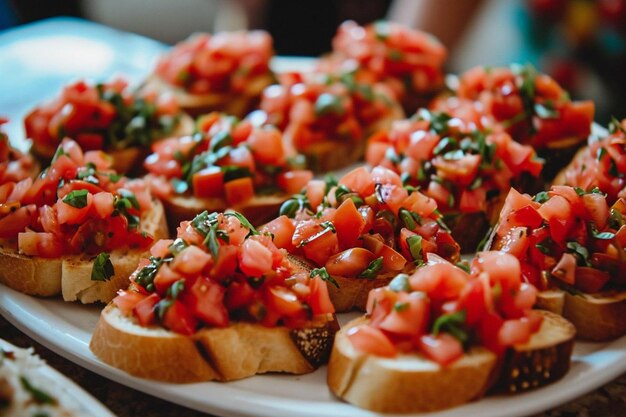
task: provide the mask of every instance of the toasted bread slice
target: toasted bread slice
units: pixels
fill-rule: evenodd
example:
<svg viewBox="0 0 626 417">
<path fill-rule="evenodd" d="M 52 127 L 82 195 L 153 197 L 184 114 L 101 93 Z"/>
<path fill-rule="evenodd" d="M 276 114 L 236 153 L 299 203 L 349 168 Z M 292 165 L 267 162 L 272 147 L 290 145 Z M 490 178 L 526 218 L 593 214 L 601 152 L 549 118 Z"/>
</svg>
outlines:
<svg viewBox="0 0 626 417">
<path fill-rule="evenodd" d="M 340 398 L 357 406 L 378 412 L 401 413 L 434 411 L 452 407 L 480 398 L 489 390 L 511 392 L 522 391 L 540 386 L 561 378 L 569 369 L 575 329 L 571 323 L 559 316 L 548 312 L 542 312 L 544 319 L 539 331 L 533 335 L 528 343 L 511 347 L 499 359 L 493 352 L 481 347 L 472 347 L 458 360 L 449 366 L 443 367 L 417 353 L 402 354 L 394 358 L 377 357 L 361 353 L 354 349 L 346 334 L 350 328 L 367 322 L 368 318 L 362 317 L 352 321 L 337 334 L 329 364 L 327 382 L 332 392 Z"/>
<path fill-rule="evenodd" d="M 175 97 L 180 107 L 191 116 L 196 117 L 214 111 L 218 111 L 242 118 L 253 109 L 257 107 L 260 101 L 261 94 L 264 88 L 275 82 L 274 77 L 269 74 L 264 74 L 254 79 L 247 87 L 245 92 L 237 94 L 230 92 L 203 94 L 191 94 L 181 88 L 170 85 L 157 76 L 153 75 L 146 81 L 142 88 L 146 90 L 153 90 L 159 92 L 171 92 Z"/>
<path fill-rule="evenodd" d="M 281 205 L 289 196 L 282 193 L 268 195 L 259 195 L 240 205 L 234 206 L 229 205 L 225 199 L 219 198 L 198 198 L 188 194 L 171 196 L 162 200 L 166 212 L 168 223 L 173 231 L 182 221 L 192 219 L 198 214 L 206 210 L 210 212 L 218 211 L 220 212 L 230 208 L 243 214 L 253 225 L 257 226 L 267 222 L 277 216 Z"/>
<path fill-rule="evenodd" d="M 111 168 L 120 173 L 132 173 L 137 174 L 142 172 L 143 161 L 147 156 L 149 152 L 149 147 L 135 146 L 123 149 L 105 149 L 105 152 L 111 156 L 113 160 Z M 43 145 L 33 141 L 31 152 L 41 161 L 47 166 L 54 155 L 58 145 Z M 188 135 L 193 133 L 195 128 L 193 119 L 188 114 L 182 114 L 177 128 L 166 136 L 172 137 Z"/>
<path fill-rule="evenodd" d="M 108 302 L 113 299 L 119 289 L 127 286 L 128 277 L 135 269 L 139 260 L 146 255 L 144 250 L 134 250 L 126 249 L 113 251 L 109 256 L 114 267 L 115 273 L 108 281 L 91 281 L 91 274 L 93 263 L 93 258 L 86 255 L 75 255 L 51 259 L 23 255 L 18 253 L 16 243 L 8 240 L 0 240 L 0 282 L 18 291 L 31 295 L 47 297 L 61 294 L 66 301 L 79 301 L 83 303 Z M 163 207 L 158 200 L 153 200 L 153 208 L 143 216 L 141 220 L 142 230 L 151 235 L 157 240 L 168 236 L 167 227 Z"/>
<path fill-rule="evenodd" d="M 351 321 L 337 333 L 329 364 L 327 382 L 332 392 L 341 399 L 360 407 L 377 412 L 390 413 L 404 413 L 434 411 L 459 405 L 480 397 L 486 392 L 493 378 L 492 373 L 496 370 L 497 356 L 489 350 L 482 348 L 472 348 L 459 360 L 450 366 L 443 367 L 417 353 L 399 355 L 395 358 L 385 358 L 364 354 L 354 349 L 346 334 L 349 328 L 366 323 L 367 319 L 363 317 Z"/>
<path fill-rule="evenodd" d="M 111 304 L 103 310 L 90 343 L 91 351 L 103 361 L 135 376 L 169 382 L 184 383 L 214 380 L 229 381 L 269 372 L 300 374 L 311 372 L 327 361 L 338 325 L 333 314 L 312 322 L 307 328 L 289 329 L 283 326 L 271 328 L 256 324 L 242 322 L 234 323 L 225 328 L 213 328 L 200 330 L 192 336 L 184 336 L 156 326 L 142 327 L 132 318 L 123 316 L 118 308 Z"/>
<path fill-rule="evenodd" d="M 558 289 L 540 292 L 538 296 L 537 307 L 556 312 L 572 322 L 576 328 L 577 336 L 581 339 L 595 341 L 608 341 L 626 334 L 626 292 L 608 291 L 592 294 L 578 293 L 574 294 Z"/>
</svg>

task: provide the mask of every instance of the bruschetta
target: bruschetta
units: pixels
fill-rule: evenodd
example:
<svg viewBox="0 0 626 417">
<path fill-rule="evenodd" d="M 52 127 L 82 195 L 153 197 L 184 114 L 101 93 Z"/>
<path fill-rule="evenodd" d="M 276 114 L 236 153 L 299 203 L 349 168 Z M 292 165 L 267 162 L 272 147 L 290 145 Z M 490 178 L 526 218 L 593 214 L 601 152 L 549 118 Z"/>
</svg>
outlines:
<svg viewBox="0 0 626 417">
<path fill-rule="evenodd" d="M 340 74 L 354 71 L 360 78 L 369 80 L 370 83 L 382 82 L 392 89 L 395 99 L 401 102 L 407 115 L 414 113 L 418 107 L 426 105 L 433 95 L 441 90 L 444 86 L 443 64 L 447 56 L 447 50 L 435 37 L 427 33 L 412 29 L 394 22 L 380 21 L 364 26 L 359 25 L 353 21 L 347 21 L 340 25 L 332 42 L 332 52 L 320 59 L 319 71 Z"/>
<path fill-rule="evenodd" d="M 280 76 L 280 84 L 270 86 L 264 90 L 260 106 L 262 113 L 258 113 L 257 117 L 264 114 L 265 123 L 277 126 L 284 134 L 285 140 L 297 151 L 306 157 L 308 166 L 316 172 L 326 172 L 346 167 L 362 158 L 365 148 L 366 138 L 379 129 L 388 127 L 391 121 L 404 117 L 404 113 L 388 87 L 381 83 L 372 83 L 361 79 L 357 73 L 350 72 L 340 75 L 328 73 L 285 73 Z"/>
<path fill-rule="evenodd" d="M 313 176 L 311 171 L 304 169 L 302 159 L 284 143 L 280 131 L 270 126 L 258 127 L 249 119 L 240 120 L 236 117 L 214 112 L 197 119 L 197 134 L 168 139 L 153 144 L 153 152 L 144 162 L 145 169 L 151 174 L 151 181 L 156 194 L 164 203 L 170 225 L 175 228 L 181 221 L 192 218 L 202 211 L 221 211 L 232 208 L 244 214 L 255 226 L 276 217 L 279 207 L 291 194 L 299 192 Z"/>
<path fill-rule="evenodd" d="M 214 111 L 218 111 L 242 117 L 257 106 L 263 89 L 275 80 L 269 64 L 273 55 L 272 38 L 266 31 L 257 31 L 224 32 L 213 34 L 199 33 L 180 43 L 160 58 L 153 73 L 146 83 L 147 88 L 171 92 L 176 98 L 181 107 L 189 114 L 196 116 Z"/>
<path fill-rule="evenodd" d="M 120 293 L 102 313 L 90 343 L 91 350 L 103 361 L 136 376 L 170 382 L 230 381 L 268 372 L 300 374 L 311 372 L 327 361 L 337 325 L 325 282 L 289 259 L 285 252 L 275 246 L 270 235 L 260 233 L 238 212 L 214 213 L 203 212 L 190 221 L 181 222 L 175 240 L 160 240 L 151 249 L 151 257 L 141 261 L 130 278 L 130 288 Z"/>
<path fill-rule="evenodd" d="M 398 174 L 383 167 L 375 167 L 371 171 L 361 166 L 349 172 L 337 182 L 332 181 L 314 180 L 308 183 L 303 192 L 284 203 L 281 209 L 281 216 L 265 225 L 261 230 L 272 234 L 276 245 L 287 250 L 291 254 L 309 262 L 315 267 L 314 272 L 333 283 L 329 287 L 331 300 L 337 311 L 347 311 L 354 308 L 365 309 L 368 294 L 371 289 L 385 285 L 400 271 L 409 272 L 425 261 L 428 253 L 436 253 L 453 262 L 459 262 L 459 246 L 451 236 L 438 211 L 436 201 L 415 190 L 404 188 Z"/>
<path fill-rule="evenodd" d="M 78 300 L 84 303 L 108 302 L 125 283 L 128 276 L 154 239 L 168 236 L 164 212 L 159 200 L 153 199 L 143 180 L 129 180 L 110 169 L 111 157 L 99 151 L 84 152 L 75 141 L 65 139 L 58 148 L 50 166 L 35 179 L 27 178 L 21 181 L 6 183 L 0 189 L 0 283 L 27 294 L 42 296 L 53 296 L 61 294 L 66 301 Z"/>
<path fill-rule="evenodd" d="M 18 182 L 29 177 L 34 178 L 39 172 L 39 165 L 32 155 L 22 152 L 11 145 L 8 135 L 2 130 L 2 125 L 8 122 L 8 119 L 0 118 L 0 189 L 7 183 Z M 0 195 L 4 192 L 0 191 Z"/>
<path fill-rule="evenodd" d="M 120 77 L 110 82 L 95 84 L 81 80 L 65 86 L 59 96 L 49 102 L 38 105 L 28 113 L 24 120 L 24 125 L 27 138 L 33 140 L 32 151 L 44 164 L 50 162 L 61 141 L 66 137 L 74 139 L 85 151 L 102 150 L 113 156 L 113 168 L 120 173 L 127 173 L 137 167 L 146 155 L 145 151 L 153 141 L 177 134 L 181 135 L 193 133 L 193 120 L 182 111 L 172 95 L 158 95 L 153 91 L 145 91 L 140 94 L 131 92 L 126 81 Z"/>
<path fill-rule="evenodd" d="M 537 179 L 543 168 L 543 161 L 538 158 L 533 148 L 516 142 L 506 132 L 481 130 L 471 121 L 451 116 L 446 113 L 420 109 L 413 118 L 394 122 L 390 130 L 381 130 L 370 138 L 366 153 L 366 160 L 371 166 L 382 165 L 397 172 L 407 186 L 418 187 L 423 193 L 436 201 L 437 205 L 453 235 L 465 253 L 474 252 L 491 225 L 495 223 L 505 197 L 512 185 L 530 191 L 538 191 L 542 189 Z"/>
<path fill-rule="evenodd" d="M 580 338 L 599 341 L 609 340 L 626 334 L 626 279 L 623 273 L 626 267 L 626 201 L 620 198 L 612 206 L 608 206 L 606 196 L 596 190 L 588 192 L 581 189 L 567 186 L 553 186 L 550 191 L 537 194 L 534 198 L 511 189 L 500 215 L 500 219 L 488 246 L 512 254 L 520 260 L 525 281 L 533 283 L 540 291 L 536 306 L 561 314 L 575 325 Z"/>
<path fill-rule="evenodd" d="M 427 264 L 410 275 L 402 274 L 395 277 L 388 286 L 372 290 L 369 296 L 366 316 L 350 322 L 337 333 L 329 364 L 327 380 L 331 391 L 340 399 L 369 410 L 386 413 L 409 413 L 435 411 L 456 406 L 479 398 L 491 390 L 519 392 L 545 385 L 562 377 L 569 370 L 575 330 L 571 323 L 556 314 L 531 310 L 537 291 L 531 284 L 523 283 L 519 261 L 511 255 L 495 252 L 482 252 L 474 259 L 469 273 L 429 253 Z"/>
<path fill-rule="evenodd" d="M 566 91 L 560 87 L 556 81 L 547 75 L 539 72 L 530 65 L 512 65 L 508 67 L 476 67 L 460 75 L 458 82 L 451 86 L 454 93 L 452 97 L 445 95 L 431 104 L 431 109 L 447 112 L 456 117 L 467 116 L 466 100 L 478 107 L 482 125 L 490 129 L 504 129 L 518 142 L 530 145 L 548 162 L 542 176 L 547 180 L 552 180 L 559 170 L 568 163 L 578 148 L 583 145 L 591 131 L 595 107 L 592 101 L 572 101 Z"/>
<path fill-rule="evenodd" d="M 626 171 L 626 119 L 621 121 L 613 120 L 609 125 L 609 134 L 604 137 L 590 137 L 587 146 L 580 149 L 571 162 L 557 176 L 553 183 L 557 185 L 567 185 L 580 188 L 586 191 L 590 191 L 596 188 L 606 195 L 608 204 L 614 204 L 618 198 L 626 198 L 626 179 L 624 175 Z"/>
</svg>

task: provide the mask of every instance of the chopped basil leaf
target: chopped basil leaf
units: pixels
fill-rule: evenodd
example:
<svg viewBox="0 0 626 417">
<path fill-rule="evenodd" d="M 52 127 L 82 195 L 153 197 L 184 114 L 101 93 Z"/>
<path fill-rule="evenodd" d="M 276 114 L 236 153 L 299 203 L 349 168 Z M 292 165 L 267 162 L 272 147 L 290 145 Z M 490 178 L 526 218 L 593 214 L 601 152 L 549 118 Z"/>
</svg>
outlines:
<svg viewBox="0 0 626 417">
<path fill-rule="evenodd" d="M 189 185 L 186 181 L 176 178 L 172 178 L 170 181 L 172 185 L 174 192 L 178 194 L 183 194 L 189 190 Z"/>
<path fill-rule="evenodd" d="M 325 229 L 329 229 L 333 232 L 331 233 L 336 233 L 336 229 L 333 223 L 329 221 L 325 221 L 321 223 L 319 225 Z"/>
<path fill-rule="evenodd" d="M 612 134 L 617 133 L 618 131 L 626 135 L 626 131 L 619 120 L 613 116 L 612 116 L 611 120 L 609 124 L 609 132 Z"/>
<path fill-rule="evenodd" d="M 546 102 L 542 104 L 537 102 L 534 107 L 535 114 L 542 119 L 554 119 L 559 117 L 559 112 L 555 109 L 553 105 L 550 101 L 546 101 Z"/>
<path fill-rule="evenodd" d="M 578 187 L 573 187 L 578 196 L 582 196 L 586 194 L 584 190 L 582 188 Z"/>
<path fill-rule="evenodd" d="M 409 282 L 409 275 L 407 274 L 401 273 L 391 280 L 389 284 L 389 289 L 395 292 L 409 292 L 411 289 Z"/>
<path fill-rule="evenodd" d="M 606 149 L 604 147 L 600 147 L 597 151 L 596 156 L 597 161 L 601 161 L 602 159 L 607 153 Z"/>
<path fill-rule="evenodd" d="M 423 262 L 422 245 L 422 241 L 423 239 L 421 235 L 414 235 L 407 238 L 407 243 L 409 247 L 409 251 L 414 261 L 418 265 Z"/>
<path fill-rule="evenodd" d="M 179 295 L 184 291 L 185 287 L 185 279 L 181 279 L 176 281 L 168 288 L 167 293 L 167 297 L 173 300 L 178 298 Z"/>
<path fill-rule="evenodd" d="M 383 258 L 382 256 L 370 262 L 367 268 L 358 275 L 358 278 L 362 278 L 373 279 L 375 278 L 382 268 L 383 264 Z"/>
<path fill-rule="evenodd" d="M 439 155 L 443 153 L 444 153 L 444 151 L 448 150 L 457 146 L 457 140 L 451 137 L 443 137 L 438 143 L 433 150 L 434 155 Z"/>
<path fill-rule="evenodd" d="M 115 274 L 114 267 L 110 259 L 110 254 L 103 252 L 96 256 L 93 265 L 91 273 L 91 281 L 108 281 Z"/>
<path fill-rule="evenodd" d="M 319 276 L 323 281 L 329 282 L 335 286 L 337 288 L 339 288 L 339 285 L 335 279 L 331 276 L 330 276 L 325 267 L 321 267 L 323 268 L 318 268 L 311 270 L 309 277 L 314 278 L 315 276 Z"/>
<path fill-rule="evenodd" d="M 53 397 L 49 394 L 33 386 L 28 379 L 24 376 L 20 376 L 20 382 L 22 386 L 26 391 L 30 393 L 33 399 L 36 403 L 41 405 L 45 404 L 56 405 L 59 401 Z"/>
<path fill-rule="evenodd" d="M 226 131 L 220 131 L 214 135 L 211 139 L 210 151 L 214 153 L 221 148 L 232 145 L 233 139 L 231 135 Z"/>
<path fill-rule="evenodd" d="M 409 308 L 409 303 L 407 302 L 401 302 L 397 301 L 394 305 L 393 308 L 396 312 L 400 312 L 405 311 Z"/>
<path fill-rule="evenodd" d="M 167 311 L 173 304 L 175 300 L 174 300 L 170 298 L 163 298 L 155 305 L 154 310 L 157 316 L 162 321 Z"/>
<path fill-rule="evenodd" d="M 391 33 L 391 28 L 388 22 L 384 21 L 376 21 L 374 24 L 374 31 L 375 35 L 378 40 L 383 41 L 387 39 Z"/>
<path fill-rule="evenodd" d="M 169 249 L 173 256 L 176 256 L 186 248 L 189 246 L 187 242 L 181 238 L 176 238 L 173 243 L 169 245 L 168 249 Z"/>
<path fill-rule="evenodd" d="M 399 211 L 399 216 L 402 222 L 405 226 L 407 229 L 411 231 L 415 229 L 417 225 L 410 211 L 402 207 Z"/>
<path fill-rule="evenodd" d="M 535 201 L 541 204 L 542 204 L 549 200 L 550 197 L 549 196 L 547 192 L 543 191 L 538 193 L 537 193 L 533 199 Z"/>
<path fill-rule="evenodd" d="M 163 263 L 172 259 L 171 257 L 166 259 L 153 257 L 151 256 L 149 259 L 150 263 L 141 269 L 137 274 L 135 278 L 135 283 L 140 286 L 149 291 L 154 291 L 154 286 L 153 281 L 159 269 Z"/>
<path fill-rule="evenodd" d="M 230 217 L 234 217 L 238 219 L 242 225 L 243 226 L 249 230 L 249 235 L 259 235 L 259 233 L 255 228 L 248 220 L 245 216 L 238 212 L 234 211 L 229 211 L 224 214 L 225 216 Z"/>
<path fill-rule="evenodd" d="M 463 344 L 465 344 L 469 339 L 467 332 L 461 327 L 465 324 L 466 318 L 466 314 L 465 309 L 457 312 L 441 315 L 436 319 L 433 325 L 432 333 L 436 336 L 441 332 L 446 332 L 450 334 Z"/>
<path fill-rule="evenodd" d="M 279 215 L 284 215 L 290 218 L 294 218 L 297 213 L 305 208 L 309 206 L 308 201 L 304 195 L 297 195 L 292 198 L 285 201 L 281 206 L 279 211 Z"/>
<path fill-rule="evenodd" d="M 74 190 L 69 193 L 64 197 L 62 201 L 67 204 L 73 207 L 78 208 L 83 208 L 87 206 L 87 199 L 88 191 L 83 189 L 84 190 Z"/>
<path fill-rule="evenodd" d="M 598 231 L 593 225 L 590 229 L 592 235 L 595 239 L 604 240 L 610 240 L 614 238 L 615 237 L 615 233 L 607 232 L 598 232 Z"/>
<path fill-rule="evenodd" d="M 566 247 L 570 253 L 572 253 L 578 257 L 582 261 L 585 266 L 589 266 L 589 254 L 588 249 L 581 245 L 575 241 L 571 241 L 566 243 Z"/>
<path fill-rule="evenodd" d="M 456 266 L 469 274 L 471 270 L 470 271 L 470 266 L 468 262 L 463 260 L 461 261 L 460 261 L 455 264 Z"/>
<path fill-rule="evenodd" d="M 327 93 L 322 93 L 317 99 L 314 107 L 315 115 L 319 117 L 328 114 L 334 114 L 338 116 L 342 116 L 344 114 L 345 110 L 341 101 L 340 97 L 333 94 Z"/>
<path fill-rule="evenodd" d="M 248 167 L 232 166 L 224 166 L 220 168 L 224 174 L 223 177 L 223 181 L 226 182 L 232 181 L 240 178 L 251 177 L 252 173 Z"/>
<path fill-rule="evenodd" d="M 131 205 L 134 209 L 139 210 L 140 208 L 138 201 L 133 193 L 129 191 L 124 189 L 119 189 L 119 194 L 125 199 L 129 201 Z"/>
</svg>

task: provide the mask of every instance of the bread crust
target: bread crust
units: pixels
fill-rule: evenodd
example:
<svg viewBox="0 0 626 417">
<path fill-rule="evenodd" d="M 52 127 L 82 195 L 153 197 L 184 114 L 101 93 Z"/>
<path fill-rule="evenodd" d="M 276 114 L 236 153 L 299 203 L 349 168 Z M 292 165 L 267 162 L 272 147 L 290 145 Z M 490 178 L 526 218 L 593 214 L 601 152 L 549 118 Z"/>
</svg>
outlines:
<svg viewBox="0 0 626 417">
<path fill-rule="evenodd" d="M 310 373 L 327 360 L 338 325 L 333 314 L 310 324 L 307 328 L 291 330 L 285 327 L 271 328 L 256 324 L 242 322 L 234 323 L 225 328 L 213 328 L 201 330 L 192 336 L 183 336 L 156 326 L 142 327 L 132 318 L 123 316 L 117 307 L 110 303 L 102 312 L 90 343 L 90 349 L 100 360 L 135 376 L 174 383 L 187 383 L 213 380 L 220 381 L 230 381 L 268 372 L 280 372 L 298 374 Z"/>
<path fill-rule="evenodd" d="M 486 349 L 478 347 L 470 349 L 463 357 L 448 367 L 442 367 L 417 353 L 403 354 L 391 359 L 377 357 L 361 353 L 355 350 L 346 335 L 347 329 L 366 323 L 368 319 L 361 317 L 350 322 L 337 333 L 328 369 L 327 383 L 334 394 L 345 401 L 369 410 L 386 413 L 407 413 L 434 411 L 456 406 L 481 397 L 487 390 L 497 363 L 497 358 L 495 354 Z"/>
<path fill-rule="evenodd" d="M 206 210 L 210 212 L 217 211 L 221 212 L 230 208 L 243 214 L 253 225 L 258 226 L 267 222 L 276 217 L 283 202 L 290 197 L 283 193 L 268 195 L 256 195 L 248 201 L 240 205 L 233 206 L 228 204 L 226 200 L 221 198 L 198 198 L 187 194 L 181 195 L 173 195 L 168 198 L 162 200 L 166 213 L 169 226 L 173 231 L 182 221 L 192 219 L 198 214 Z"/>
<path fill-rule="evenodd" d="M 79 301 L 83 303 L 108 302 L 115 297 L 117 290 L 127 286 L 128 277 L 134 270 L 138 262 L 146 254 L 145 250 L 122 249 L 111 252 L 110 258 L 115 270 L 114 276 L 108 281 L 91 281 L 91 274 L 93 263 L 93 258 L 86 255 L 75 255 L 51 259 L 18 254 L 16 242 L 3 239 L 0 243 L 0 282 L 16 290 L 26 294 L 46 297 L 55 296 L 61 294 L 65 301 Z M 157 240 L 168 237 L 168 232 L 163 207 L 158 200 L 153 200 L 153 205 L 151 210 L 143 215 L 141 222 L 143 230 L 151 235 Z"/>
<path fill-rule="evenodd" d="M 141 89 L 156 91 L 161 93 L 168 92 L 174 95 L 180 107 L 191 116 L 195 117 L 215 111 L 221 112 L 236 116 L 241 118 L 258 106 L 263 89 L 276 81 L 271 74 L 265 74 L 255 78 L 248 86 L 245 92 L 238 94 L 234 94 L 230 92 L 205 94 L 191 94 L 182 88 L 171 85 L 155 75 L 150 76 Z"/>
</svg>

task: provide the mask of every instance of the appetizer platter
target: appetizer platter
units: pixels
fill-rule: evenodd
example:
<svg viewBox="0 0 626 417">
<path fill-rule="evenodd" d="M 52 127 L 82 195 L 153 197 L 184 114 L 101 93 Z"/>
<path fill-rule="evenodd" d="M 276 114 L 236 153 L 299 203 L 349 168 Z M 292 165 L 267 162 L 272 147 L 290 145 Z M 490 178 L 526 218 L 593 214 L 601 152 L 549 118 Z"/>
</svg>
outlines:
<svg viewBox="0 0 626 417">
<path fill-rule="evenodd" d="M 141 61 L 121 54 L 108 68 L 72 82 L 60 76 L 62 90 L 31 91 L 5 115 L 24 124 L 27 138 L 33 142 L 33 155 L 24 153 L 21 131 L 0 119 L 0 313 L 21 330 L 65 357 L 108 378 L 188 407 L 220 415 L 370 416 L 374 412 L 454 416 L 527 415 L 563 403 L 618 376 L 626 370 L 625 283 L 620 273 L 626 257 L 626 202 L 623 198 L 625 122 L 613 121 L 608 131 L 593 125 L 594 104 L 588 101 L 572 101 L 555 81 L 526 64 L 443 77 L 446 50 L 433 36 L 383 21 L 362 27 L 351 21 L 340 25 L 329 55 L 309 60 L 272 57 L 271 38 L 262 31 L 197 35 L 169 49 L 155 42 L 95 25 L 70 20 L 87 42 L 97 43 L 113 57 L 126 37 L 143 45 Z M 110 73 L 117 66 L 134 85 Z"/>
</svg>

